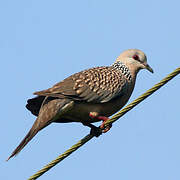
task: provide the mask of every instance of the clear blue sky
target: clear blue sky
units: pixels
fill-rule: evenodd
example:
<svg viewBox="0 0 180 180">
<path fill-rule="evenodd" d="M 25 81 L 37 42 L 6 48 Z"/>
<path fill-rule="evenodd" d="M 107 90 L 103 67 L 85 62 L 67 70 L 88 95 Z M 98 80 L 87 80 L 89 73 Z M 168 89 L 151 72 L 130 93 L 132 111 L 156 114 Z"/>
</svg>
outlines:
<svg viewBox="0 0 180 180">
<path fill-rule="evenodd" d="M 180 65 L 180 4 L 178 0 L 165 1 L 159 0 L 146 1 L 142 0 L 126 1 L 113 0 L 109 1 L 103 0 L 62 1 L 56 0 L 49 1 L 45 0 L 39 0 L 19 1 L 8 0 L 0 2 L 0 59 L 1 69 L 0 73 L 1 85 L 1 122 L 0 135 L 1 139 L 0 158 L 0 179 L 10 180 L 15 179 L 22 180 L 26 179 L 83 137 L 89 133 L 89 129 L 79 124 L 52 124 L 39 133 L 16 157 L 7 162 L 5 160 L 19 143 L 33 124 L 35 117 L 25 108 L 26 100 L 33 97 L 33 91 L 46 89 L 55 83 L 76 72 L 93 66 L 110 65 L 123 50 L 131 48 L 139 48 L 147 54 L 149 64 L 153 67 L 155 73 L 151 74 L 147 71 L 141 71 L 138 76 L 136 86 L 130 101 L 136 98 Z M 179 114 L 180 88 L 180 78 L 178 76 L 165 86 L 124 116 L 112 126 L 111 131 L 98 138 L 93 139 L 69 157 L 38 179 L 46 180 L 96 179 L 149 180 L 180 180 L 180 118 Z"/>
</svg>

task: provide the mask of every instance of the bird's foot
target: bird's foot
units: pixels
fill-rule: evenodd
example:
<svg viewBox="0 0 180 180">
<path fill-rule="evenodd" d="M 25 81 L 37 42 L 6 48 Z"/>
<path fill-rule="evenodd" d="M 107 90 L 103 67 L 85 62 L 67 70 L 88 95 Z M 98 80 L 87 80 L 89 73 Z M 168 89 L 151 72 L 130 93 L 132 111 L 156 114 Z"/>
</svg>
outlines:
<svg viewBox="0 0 180 180">
<path fill-rule="evenodd" d="M 102 120 L 103 121 L 101 125 L 100 124 L 100 128 L 104 134 L 105 133 L 108 132 L 112 126 L 112 124 L 109 124 L 109 125 L 105 127 L 106 120 L 107 121 L 110 119 L 108 117 L 102 116 L 97 116 L 93 113 L 90 112 L 89 115 L 91 118 L 96 118 L 94 119 Z"/>
<path fill-rule="evenodd" d="M 99 137 L 102 133 L 102 129 L 93 125 L 93 124 L 87 122 L 83 122 L 82 124 L 91 128 L 90 134 L 96 137 Z"/>
</svg>

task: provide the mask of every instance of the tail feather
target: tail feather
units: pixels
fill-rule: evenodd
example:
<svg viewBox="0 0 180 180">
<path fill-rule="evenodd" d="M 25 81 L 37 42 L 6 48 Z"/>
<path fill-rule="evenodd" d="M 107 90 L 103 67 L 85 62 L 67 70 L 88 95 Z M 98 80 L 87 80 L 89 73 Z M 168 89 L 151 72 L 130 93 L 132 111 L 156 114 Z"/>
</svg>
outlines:
<svg viewBox="0 0 180 180">
<path fill-rule="evenodd" d="M 38 130 L 33 128 L 33 126 L 25 137 L 17 147 L 8 158 L 6 161 L 7 161 L 11 158 L 19 153 L 31 139 L 37 134 Z"/>
<path fill-rule="evenodd" d="M 55 120 L 56 120 L 56 115 L 62 107 L 70 106 L 71 108 L 72 104 L 72 101 L 64 99 L 65 100 L 57 99 L 52 100 L 52 98 L 45 98 L 45 101 L 41 110 L 37 118 L 32 127 L 28 133 L 18 146 L 12 153 L 7 160 L 7 161 L 11 158 L 19 153 L 32 138 L 41 130 L 47 126 Z"/>
</svg>

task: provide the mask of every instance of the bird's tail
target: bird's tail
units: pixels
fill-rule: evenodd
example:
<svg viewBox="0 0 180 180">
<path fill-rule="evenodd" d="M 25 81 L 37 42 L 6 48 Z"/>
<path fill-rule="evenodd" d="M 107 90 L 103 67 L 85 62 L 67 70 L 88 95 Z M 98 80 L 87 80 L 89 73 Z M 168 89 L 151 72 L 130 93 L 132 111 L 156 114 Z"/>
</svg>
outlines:
<svg viewBox="0 0 180 180">
<path fill-rule="evenodd" d="M 52 101 L 52 99 L 45 99 L 47 100 L 46 105 L 43 106 L 40 113 L 37 118 L 32 127 L 28 133 L 18 146 L 12 153 L 7 160 L 7 161 L 12 157 L 18 154 L 32 138 L 41 130 L 47 126 L 54 121 L 56 121 L 58 117 L 59 119 L 60 113 L 62 114 L 66 112 L 67 112 L 67 108 L 68 110 L 74 106 L 74 102 L 69 100 L 64 99 L 64 100 L 59 99 Z M 53 110 L 52 112 L 52 108 L 54 108 Z M 48 101 L 48 105 L 47 103 Z M 69 109 L 68 108 L 69 106 Z"/>
<path fill-rule="evenodd" d="M 19 153 L 31 139 L 36 135 L 39 130 L 38 126 L 37 125 L 37 119 L 28 133 L 17 147 L 8 158 L 6 161 L 7 161 L 11 158 Z"/>
</svg>

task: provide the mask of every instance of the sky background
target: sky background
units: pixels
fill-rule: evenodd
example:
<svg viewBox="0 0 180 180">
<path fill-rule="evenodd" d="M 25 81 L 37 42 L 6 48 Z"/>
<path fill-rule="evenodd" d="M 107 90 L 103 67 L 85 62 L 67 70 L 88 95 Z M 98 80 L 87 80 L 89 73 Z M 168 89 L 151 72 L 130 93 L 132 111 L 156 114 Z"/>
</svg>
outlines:
<svg viewBox="0 0 180 180">
<path fill-rule="evenodd" d="M 74 1 L 44 0 L 31 0 L 27 1 L 21 0 L 8 0 L 0 2 L 0 48 L 1 112 L 1 118 L 0 137 L 1 141 L 0 156 L 0 179 L 10 180 L 15 179 L 22 180 L 26 179 L 89 133 L 89 128 L 83 126 L 79 123 L 61 124 L 52 124 L 37 134 L 31 142 L 14 158 L 7 162 L 5 161 L 26 134 L 33 124 L 35 117 L 25 107 L 27 99 L 33 97 L 33 92 L 48 88 L 72 74 L 81 70 L 96 66 L 110 65 L 122 51 L 131 48 L 137 48 L 143 50 L 148 58 L 148 63 L 154 68 L 154 75 L 144 70 L 139 73 L 135 89 L 129 102 L 136 98 L 175 69 L 180 66 L 180 2 L 176 0 L 167 1 L 161 0 L 144 1 L 144 0 L 125 1 L 111 0 L 78 0 Z M 113 125 L 112 130 L 98 138 L 94 138 L 66 159 L 38 179 L 47 180 L 95 179 L 150 180 L 180 180 L 180 118 L 179 114 L 180 90 L 180 79 L 178 75 L 166 85 L 125 115 Z"/>
</svg>

